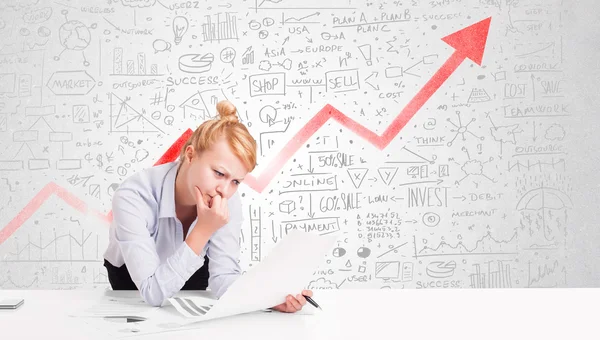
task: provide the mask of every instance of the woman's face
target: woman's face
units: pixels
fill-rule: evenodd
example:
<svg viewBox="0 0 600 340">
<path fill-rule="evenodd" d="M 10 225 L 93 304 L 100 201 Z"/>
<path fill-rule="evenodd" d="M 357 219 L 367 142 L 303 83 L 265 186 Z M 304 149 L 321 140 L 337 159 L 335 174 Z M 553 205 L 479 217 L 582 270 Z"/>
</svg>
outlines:
<svg viewBox="0 0 600 340">
<path fill-rule="evenodd" d="M 187 171 L 187 189 L 192 198 L 195 199 L 195 185 L 202 191 L 205 204 L 210 206 L 212 202 L 212 197 L 219 195 L 224 198 L 228 199 L 235 193 L 248 171 L 243 164 L 233 152 L 225 139 L 221 138 L 213 144 L 211 148 L 203 152 L 199 155 L 195 152 L 188 152 L 188 150 L 193 151 L 193 147 L 189 146 L 186 155 L 194 155 Z M 186 157 L 186 163 L 190 158 Z"/>
</svg>

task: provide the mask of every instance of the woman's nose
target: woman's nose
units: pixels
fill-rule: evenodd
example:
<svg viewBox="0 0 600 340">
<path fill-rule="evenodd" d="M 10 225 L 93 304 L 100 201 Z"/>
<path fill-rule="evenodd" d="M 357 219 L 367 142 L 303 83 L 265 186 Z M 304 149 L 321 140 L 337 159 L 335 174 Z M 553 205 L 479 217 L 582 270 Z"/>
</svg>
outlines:
<svg viewBox="0 0 600 340">
<path fill-rule="evenodd" d="M 229 188 L 229 184 L 225 183 L 222 183 L 217 186 L 216 190 L 219 195 L 221 195 L 221 197 L 228 197 L 227 195 Z"/>
</svg>

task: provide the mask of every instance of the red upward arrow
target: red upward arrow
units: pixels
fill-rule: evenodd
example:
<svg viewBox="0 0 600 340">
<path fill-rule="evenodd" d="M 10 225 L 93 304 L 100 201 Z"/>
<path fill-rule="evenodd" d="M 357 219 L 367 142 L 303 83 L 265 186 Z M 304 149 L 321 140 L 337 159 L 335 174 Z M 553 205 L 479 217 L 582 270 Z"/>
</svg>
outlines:
<svg viewBox="0 0 600 340">
<path fill-rule="evenodd" d="M 380 136 L 360 124 L 328 104 L 323 108 L 287 143 L 276 157 L 271 162 L 264 172 L 257 178 L 250 175 L 246 176 L 245 183 L 258 192 L 262 192 L 284 165 L 306 141 L 330 119 L 335 120 L 380 149 L 384 149 L 416 113 L 442 85 L 467 57 L 480 66 L 491 21 L 490 17 L 445 37 L 441 39 L 456 50 L 391 123 L 389 127 Z"/>
<path fill-rule="evenodd" d="M 490 17 L 445 37 L 441 39 L 456 50 L 391 123 L 389 127 L 380 136 L 355 121 L 328 104 L 322 109 L 289 141 L 258 178 L 248 174 L 243 182 L 258 192 L 262 192 L 284 165 L 305 142 L 331 118 L 338 122 L 380 149 L 384 149 L 424 104 L 442 85 L 467 57 L 480 66 L 483 55 L 491 21 Z M 52 194 L 56 194 L 68 204 L 82 213 L 90 213 L 86 203 L 72 193 L 51 181 L 0 231 L 0 245 L 11 236 Z M 193 132 L 188 128 L 154 165 L 162 164 L 173 161 L 178 157 L 179 151 Z M 112 210 L 106 214 L 96 211 L 91 211 L 98 217 L 108 222 L 112 221 Z"/>
</svg>

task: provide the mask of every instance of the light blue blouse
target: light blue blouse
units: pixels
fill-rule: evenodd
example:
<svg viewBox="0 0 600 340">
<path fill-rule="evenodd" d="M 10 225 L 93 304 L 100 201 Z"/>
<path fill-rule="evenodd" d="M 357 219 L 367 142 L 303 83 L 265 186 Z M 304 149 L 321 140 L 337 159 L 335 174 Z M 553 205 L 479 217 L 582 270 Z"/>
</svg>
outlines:
<svg viewBox="0 0 600 340">
<path fill-rule="evenodd" d="M 219 298 L 242 272 L 238 262 L 240 251 L 240 235 L 243 218 L 241 200 L 237 192 L 228 200 L 229 222 L 214 233 L 203 249 L 200 255 L 196 255 L 184 240 L 182 224 L 176 216 L 174 194 L 176 173 L 179 165 L 179 160 L 145 169 L 125 179 L 114 193 L 112 203 L 113 218 L 109 231 L 109 245 L 103 257 L 114 266 L 119 267 L 125 263 L 132 279 L 146 302 L 154 306 L 160 306 L 166 299 L 171 297 L 181 289 L 185 283 L 204 263 L 204 255 L 208 256 L 210 263 L 208 289 Z M 192 231 L 196 224 L 197 219 L 191 224 L 188 234 Z"/>
</svg>

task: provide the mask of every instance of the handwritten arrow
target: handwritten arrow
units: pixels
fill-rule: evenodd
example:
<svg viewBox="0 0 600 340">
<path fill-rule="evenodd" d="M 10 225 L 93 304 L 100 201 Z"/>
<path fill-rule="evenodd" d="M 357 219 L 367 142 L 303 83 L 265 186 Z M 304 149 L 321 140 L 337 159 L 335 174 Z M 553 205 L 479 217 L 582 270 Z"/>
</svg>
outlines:
<svg viewBox="0 0 600 340">
<path fill-rule="evenodd" d="M 532 73 L 531 75 L 532 89 L 533 100 L 535 103 L 535 77 Z"/>
<path fill-rule="evenodd" d="M 310 218 L 314 218 L 315 214 L 312 210 L 312 196 L 309 192 L 309 212 L 308 214 Z"/>
<path fill-rule="evenodd" d="M 439 180 L 426 181 L 410 182 L 398 184 L 397 186 L 403 186 L 419 184 L 434 183 L 437 185 L 441 184 L 444 181 L 441 179 L 437 179 Z"/>
<path fill-rule="evenodd" d="M 271 181 L 281 170 L 287 161 L 330 119 L 335 120 L 353 132 L 380 149 L 384 149 L 428 100 L 456 70 L 461 63 L 467 58 L 480 65 L 482 60 L 491 21 L 490 17 L 445 37 L 441 39 L 456 50 L 455 51 L 391 123 L 381 136 L 373 132 L 339 111 L 329 104 L 322 108 L 303 128 L 298 131 L 275 157 L 260 176 L 256 177 L 249 173 L 243 182 L 258 192 L 262 192 Z"/>
<path fill-rule="evenodd" d="M 373 89 L 378 90 L 379 90 L 379 85 L 375 86 L 369 82 L 369 79 L 374 76 L 376 79 L 378 75 L 378 72 L 374 71 L 365 79 L 365 83 L 366 83 L 372 87 Z"/>
<path fill-rule="evenodd" d="M 275 244 L 277 241 L 277 237 L 275 235 L 275 228 L 274 221 L 272 221 L 272 239 Z"/>
</svg>

